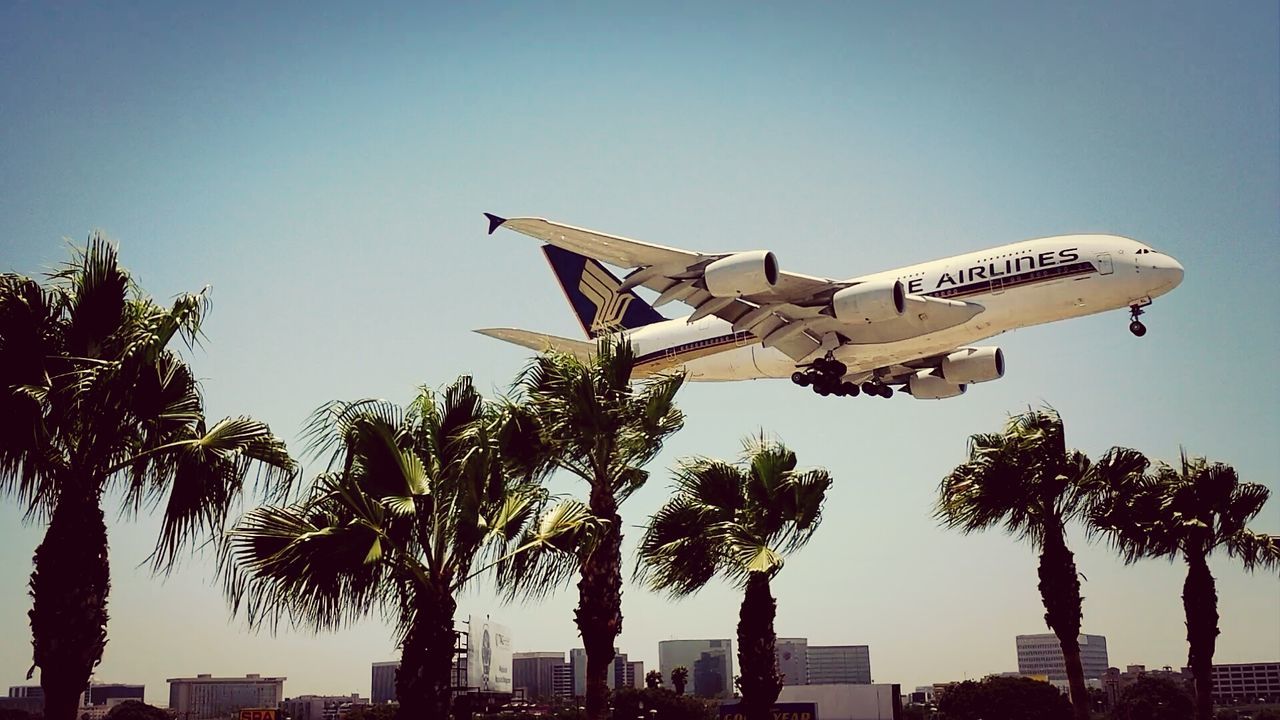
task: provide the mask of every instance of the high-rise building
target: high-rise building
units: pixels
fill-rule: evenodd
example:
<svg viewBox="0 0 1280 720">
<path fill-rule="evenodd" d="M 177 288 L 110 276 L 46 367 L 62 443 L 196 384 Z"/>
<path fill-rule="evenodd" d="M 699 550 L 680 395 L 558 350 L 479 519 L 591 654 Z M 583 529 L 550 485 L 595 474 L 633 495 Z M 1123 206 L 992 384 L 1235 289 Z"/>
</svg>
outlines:
<svg viewBox="0 0 1280 720">
<path fill-rule="evenodd" d="M 37 699 L 43 699 L 44 695 L 42 686 L 38 685 L 24 685 L 20 686 L 10 686 L 8 690 L 8 698 Z"/>
<path fill-rule="evenodd" d="M 636 687 L 636 680 L 625 653 L 621 653 L 615 648 L 611 672 L 606 673 L 606 684 L 611 690 L 620 687 Z M 576 648 L 569 651 L 569 662 L 573 676 L 573 696 L 584 696 L 586 691 L 586 651 L 582 648 Z M 643 672 L 638 680 L 643 683 Z"/>
<path fill-rule="evenodd" d="M 783 676 L 783 685 L 800 685 L 807 684 L 808 641 L 804 638 L 780 638 L 776 640 L 775 651 L 779 673 Z"/>
<path fill-rule="evenodd" d="M 354 693 L 349 696 L 331 696 L 305 695 L 294 698 L 287 699 L 281 703 L 281 708 L 290 720 L 338 720 L 353 708 L 368 705 L 369 701 Z"/>
<path fill-rule="evenodd" d="M 1052 633 L 1016 635 L 1016 646 L 1018 662 L 1018 672 L 1025 675 L 1046 675 L 1051 683 L 1067 683 L 1064 657 L 1057 636 Z M 1105 636 L 1080 634 L 1078 639 L 1085 680 L 1101 680 L 1109 666 Z"/>
<path fill-rule="evenodd" d="M 823 684 L 872 684 L 869 645 L 847 645 L 825 646 L 807 645 L 806 684 L 812 685 Z"/>
<path fill-rule="evenodd" d="M 1216 664 L 1212 666 L 1212 696 L 1214 704 L 1266 703 L 1280 702 L 1280 662 L 1266 662 L 1264 663 L 1246 663 Z M 1189 669 L 1184 669 L 1184 673 L 1189 674 Z"/>
<path fill-rule="evenodd" d="M 370 698 L 374 705 L 387 704 L 395 701 L 397 697 L 396 690 L 396 677 L 400 663 L 396 661 L 372 663 L 371 693 Z"/>
<path fill-rule="evenodd" d="M 515 652 L 513 656 L 512 670 L 513 688 L 518 689 L 523 688 L 526 699 L 537 699 L 554 697 L 553 676 L 555 665 L 565 664 L 565 654 L 561 652 Z"/>
<path fill-rule="evenodd" d="M 167 680 L 169 684 L 169 707 L 176 715 L 177 720 L 210 720 L 223 718 L 236 711 L 246 708 L 277 708 L 283 697 L 284 677 L 262 677 L 257 674 L 249 674 L 243 677 L 225 678 L 215 678 L 208 674 L 201 674 L 191 678 L 171 678 Z"/>
<path fill-rule="evenodd" d="M 81 706 L 100 706 L 107 705 L 112 699 L 127 700 L 134 700 L 145 703 L 145 685 L 139 685 L 112 683 L 94 683 L 85 691 Z"/>
<path fill-rule="evenodd" d="M 552 669 L 552 696 L 558 698 L 570 698 L 574 696 L 574 676 L 572 663 L 567 662 L 554 665 Z"/>
<path fill-rule="evenodd" d="M 717 698 L 731 698 L 733 694 L 733 665 L 732 642 L 727 639 L 701 639 L 697 640 L 671 640 L 659 642 L 659 670 L 668 682 L 675 667 L 683 666 L 688 668 L 691 694 L 703 697 Z"/>
<path fill-rule="evenodd" d="M 644 678 L 645 674 L 643 661 L 625 661 L 625 670 L 622 677 L 616 681 L 616 687 L 623 687 L 642 688 L 644 685 Z"/>
</svg>

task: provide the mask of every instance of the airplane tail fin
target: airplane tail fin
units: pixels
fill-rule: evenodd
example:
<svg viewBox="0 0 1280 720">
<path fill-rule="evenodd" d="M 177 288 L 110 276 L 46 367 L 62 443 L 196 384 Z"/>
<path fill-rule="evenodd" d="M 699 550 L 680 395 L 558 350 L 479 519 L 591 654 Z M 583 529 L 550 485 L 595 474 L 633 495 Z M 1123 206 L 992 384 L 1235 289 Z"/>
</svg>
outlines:
<svg viewBox="0 0 1280 720">
<path fill-rule="evenodd" d="M 602 334 L 641 327 L 667 319 L 631 290 L 619 292 L 621 282 L 598 261 L 552 245 L 544 245 L 543 249 L 548 261 L 588 337 L 595 338 Z"/>
</svg>

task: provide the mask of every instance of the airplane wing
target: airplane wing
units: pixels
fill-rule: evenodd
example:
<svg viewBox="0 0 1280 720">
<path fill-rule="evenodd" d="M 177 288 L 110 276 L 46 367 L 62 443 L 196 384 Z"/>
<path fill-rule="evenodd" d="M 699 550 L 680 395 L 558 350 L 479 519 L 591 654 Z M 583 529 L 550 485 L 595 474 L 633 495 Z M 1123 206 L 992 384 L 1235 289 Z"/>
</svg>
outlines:
<svg viewBox="0 0 1280 720">
<path fill-rule="evenodd" d="M 878 343 L 905 339 L 964 323 L 985 309 L 977 304 L 919 296 L 898 297 L 901 307 L 895 316 L 876 321 L 854 322 L 832 313 L 833 297 L 842 290 L 860 284 L 778 270 L 770 252 L 699 252 L 652 244 L 533 217 L 505 218 L 487 213 L 490 234 L 502 226 L 569 251 L 632 271 L 622 282 L 621 291 L 643 286 L 659 294 L 654 307 L 678 300 L 694 308 L 688 322 L 712 315 L 732 323 L 736 332 L 751 332 L 767 347 L 775 347 L 798 362 L 818 352 L 843 343 Z M 745 281 L 746 291 L 727 294 L 709 286 L 710 276 L 740 280 L 747 267 L 756 262 L 772 262 L 773 281 L 766 285 Z"/>
</svg>

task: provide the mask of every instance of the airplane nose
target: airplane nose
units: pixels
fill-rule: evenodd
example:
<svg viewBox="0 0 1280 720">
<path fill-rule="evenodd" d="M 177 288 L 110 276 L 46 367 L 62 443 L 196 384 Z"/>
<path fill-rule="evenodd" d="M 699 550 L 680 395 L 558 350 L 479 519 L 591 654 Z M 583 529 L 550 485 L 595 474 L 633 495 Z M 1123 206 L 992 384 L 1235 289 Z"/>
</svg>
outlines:
<svg viewBox="0 0 1280 720">
<path fill-rule="evenodd" d="M 1167 255 L 1162 258 L 1165 262 L 1162 268 L 1163 272 L 1169 277 L 1169 288 L 1171 289 L 1177 286 L 1182 282 L 1184 275 L 1184 267 L 1175 259 Z"/>
</svg>

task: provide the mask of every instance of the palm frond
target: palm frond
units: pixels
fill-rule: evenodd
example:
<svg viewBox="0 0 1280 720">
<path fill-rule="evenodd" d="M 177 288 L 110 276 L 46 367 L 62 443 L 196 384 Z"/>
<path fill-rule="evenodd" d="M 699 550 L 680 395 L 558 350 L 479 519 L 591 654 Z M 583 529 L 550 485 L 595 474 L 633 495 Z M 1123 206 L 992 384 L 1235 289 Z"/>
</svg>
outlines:
<svg viewBox="0 0 1280 720">
<path fill-rule="evenodd" d="M 574 499 L 562 499 L 547 510 L 533 527 L 516 540 L 517 547 L 498 563 L 496 581 L 499 591 L 510 600 L 520 597 L 527 599 L 541 599 L 563 586 L 579 571 L 582 559 L 589 555 L 603 535 L 607 522 L 593 515 L 586 505 Z"/>
</svg>

